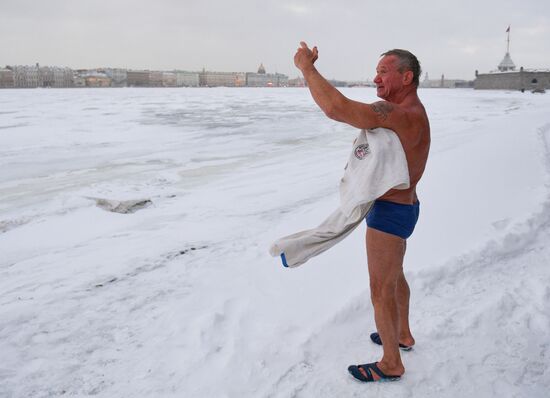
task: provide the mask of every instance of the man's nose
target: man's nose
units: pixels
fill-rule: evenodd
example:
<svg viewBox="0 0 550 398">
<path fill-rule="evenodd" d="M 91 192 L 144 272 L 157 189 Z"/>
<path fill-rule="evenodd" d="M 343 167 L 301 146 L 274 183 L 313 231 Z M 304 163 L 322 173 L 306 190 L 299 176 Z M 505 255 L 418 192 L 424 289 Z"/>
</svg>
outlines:
<svg viewBox="0 0 550 398">
<path fill-rule="evenodd" d="M 381 79 L 379 75 L 377 74 L 374 79 L 373 81 L 376 83 L 379 82 L 381 82 Z"/>
</svg>

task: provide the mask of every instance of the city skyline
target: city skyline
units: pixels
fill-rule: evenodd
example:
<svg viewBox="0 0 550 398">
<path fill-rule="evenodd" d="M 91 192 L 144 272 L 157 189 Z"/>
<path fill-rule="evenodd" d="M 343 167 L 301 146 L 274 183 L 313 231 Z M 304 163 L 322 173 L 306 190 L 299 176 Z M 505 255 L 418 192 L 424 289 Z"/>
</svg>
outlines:
<svg viewBox="0 0 550 398">
<path fill-rule="evenodd" d="M 445 4 L 430 0 L 413 3 L 400 0 L 385 4 L 348 0 L 336 5 L 325 0 L 281 2 L 268 0 L 260 6 L 251 0 L 239 0 L 233 3 L 165 0 L 151 3 L 122 0 L 112 3 L 103 0 L 81 3 L 58 0 L 37 3 L 27 0 L 4 0 L 0 6 L 0 65 L 12 64 L 29 65 L 33 64 L 66 66 L 75 69 L 89 69 L 104 66 L 132 69 L 199 71 L 203 69 L 225 71 L 253 71 L 261 61 L 269 73 L 282 73 L 292 77 L 300 75 L 293 65 L 293 56 L 300 40 L 319 47 L 318 69 L 328 78 L 346 80 L 372 80 L 380 53 L 391 48 L 407 48 L 416 54 L 421 61 L 423 73 L 428 72 L 432 79 L 444 74 L 446 78 L 473 79 L 476 68 L 481 72 L 494 70 L 506 52 L 506 27 L 511 26 L 511 54 L 516 65 L 528 68 L 550 68 L 550 43 L 547 39 L 550 33 L 550 3 L 540 0 L 534 0 L 521 4 L 510 1 L 465 2 Z"/>
</svg>

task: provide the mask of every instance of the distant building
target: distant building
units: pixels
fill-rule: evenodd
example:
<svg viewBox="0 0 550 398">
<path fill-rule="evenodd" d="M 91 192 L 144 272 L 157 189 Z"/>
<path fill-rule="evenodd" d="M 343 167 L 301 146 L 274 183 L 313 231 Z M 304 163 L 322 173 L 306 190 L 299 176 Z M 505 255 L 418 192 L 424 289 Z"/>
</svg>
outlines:
<svg viewBox="0 0 550 398">
<path fill-rule="evenodd" d="M 111 83 L 112 87 L 123 87 L 127 85 L 127 73 L 126 69 L 114 68 L 106 68 L 102 69 L 97 70 L 103 73 L 111 79 Z"/>
<path fill-rule="evenodd" d="M 473 88 L 474 86 L 474 81 L 472 80 L 455 80 L 455 88 Z"/>
<path fill-rule="evenodd" d="M 347 82 L 347 86 L 350 87 L 376 87 L 376 83 L 375 85 L 372 81 L 367 80 L 365 81 L 353 81 Z"/>
<path fill-rule="evenodd" d="M 150 87 L 150 71 L 127 71 L 127 83 L 128 87 Z"/>
<path fill-rule="evenodd" d="M 165 87 L 176 87 L 177 83 L 176 73 L 172 72 L 163 72 L 162 77 L 162 86 Z"/>
<path fill-rule="evenodd" d="M 508 39 L 507 50 L 503 59 L 499 64 L 496 71 L 492 71 L 488 73 L 479 73 L 476 69 L 475 74 L 476 78 L 474 84 L 474 89 L 494 89 L 517 90 L 523 91 L 527 90 L 532 91 L 543 91 L 550 88 L 550 69 L 527 69 L 521 66 L 518 72 L 514 63 L 510 55 L 509 48 L 509 34 L 510 28 L 507 29 Z"/>
<path fill-rule="evenodd" d="M 220 86 L 227 87 L 240 87 L 245 86 L 246 82 L 246 74 L 241 72 L 213 72 L 207 71 L 203 70 L 199 75 L 200 86 L 207 87 L 216 87 Z"/>
<path fill-rule="evenodd" d="M 200 83 L 199 74 L 198 72 L 175 71 L 176 77 L 176 86 L 181 87 L 198 87 Z"/>
<path fill-rule="evenodd" d="M 284 87 L 288 86 L 288 77 L 285 75 L 277 73 L 273 74 L 267 74 L 264 66 L 261 63 L 256 74 L 251 72 L 246 73 L 246 86 L 251 87 Z"/>
<path fill-rule="evenodd" d="M 86 87 L 111 87 L 112 81 L 106 74 L 101 72 L 96 71 L 92 71 L 82 76 L 84 77 Z"/>
<path fill-rule="evenodd" d="M 40 87 L 41 85 L 39 69 L 39 65 L 37 63 L 36 66 L 8 66 L 7 68 L 13 71 L 14 79 L 14 87 L 19 88 L 33 88 Z"/>
<path fill-rule="evenodd" d="M 64 67 L 57 67 L 41 66 L 37 64 L 34 66 L 8 66 L 6 69 L 11 71 L 13 75 L 13 87 L 20 88 L 28 88 L 47 87 L 58 88 L 73 87 L 73 77 L 74 73 L 72 69 Z"/>
<path fill-rule="evenodd" d="M 520 67 L 519 71 L 497 72 L 492 72 L 484 74 L 481 74 L 476 71 L 476 79 L 474 85 L 474 89 L 498 89 L 528 91 L 536 90 L 537 91 L 550 89 L 550 69 L 543 70 L 531 69 L 526 69 Z"/>
<path fill-rule="evenodd" d="M 342 81 L 334 79 L 329 79 L 328 81 L 332 86 L 337 87 L 348 87 L 348 83 L 346 81 Z"/>
<path fill-rule="evenodd" d="M 515 65 L 512 60 L 510 55 L 507 51 L 501 63 L 498 66 L 498 70 L 501 72 L 511 71 L 515 71 Z"/>
<path fill-rule="evenodd" d="M 474 83 L 473 81 L 469 81 L 461 79 L 447 79 L 443 74 L 440 79 L 434 80 L 430 80 L 426 72 L 424 79 L 420 82 L 419 87 L 422 88 L 472 88 Z"/>
<path fill-rule="evenodd" d="M 73 71 L 69 68 L 53 67 L 49 67 L 39 67 L 39 71 L 41 84 L 42 87 L 63 88 L 73 87 L 74 84 L 73 79 Z"/>
<path fill-rule="evenodd" d="M 12 70 L 10 69 L 4 68 L 6 69 L 0 69 L 0 88 L 14 88 L 15 86 L 14 78 L 14 74 Z"/>
<path fill-rule="evenodd" d="M 266 71 L 264 65 L 263 67 L 263 63 L 261 63 L 258 69 L 257 73 L 260 74 L 266 74 Z"/>
<path fill-rule="evenodd" d="M 128 70 L 116 68 L 83 69 L 73 70 L 68 68 L 54 67 L 40 67 L 37 63 L 36 66 L 8 66 L 4 69 L 0 69 L 0 87 L 20 87 L 24 88 L 47 87 L 180 87 L 243 87 L 247 86 L 254 87 L 286 87 L 291 85 L 287 76 L 279 73 L 267 73 L 263 64 L 260 65 L 256 73 L 232 72 L 216 72 L 203 70 L 202 72 L 173 71 Z M 303 79 L 295 82 L 303 87 Z M 337 84 L 342 82 L 331 82 Z"/>
<path fill-rule="evenodd" d="M 287 76 L 283 74 L 275 73 L 274 76 L 274 81 L 276 81 L 277 82 L 273 84 L 277 87 L 288 87 L 288 76 Z"/>
<path fill-rule="evenodd" d="M 163 72 L 159 71 L 150 71 L 149 74 L 149 86 L 152 87 L 162 87 L 163 85 Z"/>
<path fill-rule="evenodd" d="M 45 87 L 56 87 L 55 74 L 54 68 L 46 67 L 40 67 L 39 70 L 42 85 L 40 86 Z M 71 79 L 72 81 L 72 77 L 71 75 Z"/>
<path fill-rule="evenodd" d="M 304 78 L 298 77 L 293 79 L 288 79 L 288 86 L 291 87 L 304 87 L 306 86 Z"/>
<path fill-rule="evenodd" d="M 73 86 L 78 88 L 85 87 L 86 87 L 86 82 L 84 78 L 84 77 L 77 73 L 74 73 L 73 78 Z"/>
<path fill-rule="evenodd" d="M 251 87 L 281 87 L 288 86 L 288 76 L 281 74 L 264 74 L 250 73 L 246 73 L 246 86 Z"/>
</svg>

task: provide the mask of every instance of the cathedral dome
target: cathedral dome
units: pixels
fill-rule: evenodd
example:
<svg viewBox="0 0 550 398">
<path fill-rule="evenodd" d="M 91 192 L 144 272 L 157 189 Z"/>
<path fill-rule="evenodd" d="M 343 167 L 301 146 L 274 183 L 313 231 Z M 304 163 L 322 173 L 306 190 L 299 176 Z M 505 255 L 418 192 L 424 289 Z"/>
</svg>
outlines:
<svg viewBox="0 0 550 398">
<path fill-rule="evenodd" d="M 266 74 L 266 71 L 264 65 L 263 67 L 263 63 L 261 63 L 258 69 L 258 72 L 256 73 L 261 74 Z"/>
</svg>

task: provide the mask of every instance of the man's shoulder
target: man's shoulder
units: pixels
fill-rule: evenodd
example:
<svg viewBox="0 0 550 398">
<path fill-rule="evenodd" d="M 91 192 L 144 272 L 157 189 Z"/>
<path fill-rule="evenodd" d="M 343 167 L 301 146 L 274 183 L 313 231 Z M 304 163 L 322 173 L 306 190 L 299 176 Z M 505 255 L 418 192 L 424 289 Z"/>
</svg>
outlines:
<svg viewBox="0 0 550 398">
<path fill-rule="evenodd" d="M 422 142 L 424 142 L 430 134 L 430 127 L 426 112 L 421 104 L 418 106 L 402 106 L 401 109 L 405 116 L 397 128 L 396 131 L 402 142 L 405 147 L 415 147 Z"/>
<path fill-rule="evenodd" d="M 407 115 L 407 121 L 410 127 L 415 127 L 421 129 L 429 129 L 429 123 L 427 113 L 422 103 L 418 99 L 418 101 L 403 105 L 402 108 L 403 112 Z"/>
</svg>

